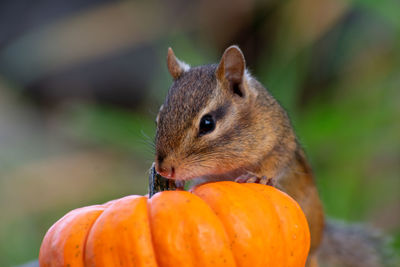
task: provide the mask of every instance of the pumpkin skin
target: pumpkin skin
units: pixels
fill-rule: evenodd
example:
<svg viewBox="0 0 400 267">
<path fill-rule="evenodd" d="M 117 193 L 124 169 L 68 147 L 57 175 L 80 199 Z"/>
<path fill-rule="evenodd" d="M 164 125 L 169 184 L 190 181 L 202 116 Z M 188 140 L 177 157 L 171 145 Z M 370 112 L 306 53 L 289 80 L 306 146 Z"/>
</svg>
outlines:
<svg viewBox="0 0 400 267">
<path fill-rule="evenodd" d="M 271 266 L 296 267 L 305 265 L 310 245 L 310 235 L 306 219 L 298 204 L 286 194 L 272 187 L 258 184 L 240 184 L 232 182 L 218 182 L 204 184 L 196 187 L 189 192 L 183 191 L 166 191 L 158 193 L 149 199 L 143 196 L 129 196 L 100 205 L 89 206 L 71 211 L 53 225 L 48 231 L 43 240 L 39 255 L 40 266 L 163 266 Z"/>
</svg>

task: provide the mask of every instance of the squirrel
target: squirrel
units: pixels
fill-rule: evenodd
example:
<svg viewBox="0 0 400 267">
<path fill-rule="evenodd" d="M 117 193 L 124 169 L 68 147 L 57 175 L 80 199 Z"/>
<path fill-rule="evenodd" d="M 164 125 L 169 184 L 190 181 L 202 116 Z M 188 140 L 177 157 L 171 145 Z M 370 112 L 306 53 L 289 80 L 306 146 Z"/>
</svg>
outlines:
<svg viewBox="0 0 400 267">
<path fill-rule="evenodd" d="M 171 48 L 168 49 L 167 62 L 168 69 L 173 79 L 173 83 L 169 90 L 165 101 L 156 117 L 155 158 L 155 169 L 161 176 L 175 180 L 181 186 L 186 181 L 195 180 L 199 182 L 222 180 L 233 180 L 239 182 L 255 182 L 272 185 L 285 192 L 297 201 L 305 214 L 310 228 L 311 244 L 306 266 L 317 266 L 322 265 L 324 254 L 329 254 L 334 261 L 331 266 L 384 266 L 375 255 L 370 255 L 374 249 L 374 245 L 369 246 L 365 255 L 356 252 L 365 259 L 353 260 L 351 251 L 346 253 L 346 247 L 354 251 L 354 237 L 352 245 L 346 246 L 347 241 L 339 242 L 337 236 L 346 240 L 346 235 L 341 236 L 336 234 L 330 222 L 326 223 L 322 204 L 314 180 L 311 168 L 295 134 L 287 113 L 267 90 L 247 70 L 244 56 L 239 47 L 234 45 L 227 48 L 223 54 L 219 64 L 214 64 L 192 67 L 177 58 Z M 321 248 L 321 244 L 328 246 L 334 244 L 340 247 L 336 250 Z M 337 257 L 333 254 L 338 251 L 343 252 Z M 374 265 L 367 265 L 370 261 Z"/>
</svg>

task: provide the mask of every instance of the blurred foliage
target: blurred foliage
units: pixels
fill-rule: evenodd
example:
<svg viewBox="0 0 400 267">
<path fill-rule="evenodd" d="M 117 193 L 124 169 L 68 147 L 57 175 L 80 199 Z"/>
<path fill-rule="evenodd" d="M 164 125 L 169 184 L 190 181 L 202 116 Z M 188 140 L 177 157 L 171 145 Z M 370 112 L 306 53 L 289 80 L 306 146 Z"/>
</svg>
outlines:
<svg viewBox="0 0 400 267">
<path fill-rule="evenodd" d="M 29 4 L 25 1 L 6 1 L 2 3 L 0 28 L 0 208 L 3 212 L 0 222 L 0 266 L 11 266 L 36 258 L 43 235 L 54 222 L 69 210 L 85 205 L 100 203 L 129 194 L 145 194 L 147 190 L 147 174 L 153 158 L 154 119 L 171 82 L 165 64 L 166 48 L 171 45 L 178 57 L 192 65 L 217 62 L 223 50 L 232 43 L 237 43 L 244 51 L 250 70 L 287 109 L 300 139 L 312 163 L 326 212 L 329 216 L 347 221 L 362 221 L 382 229 L 394 238 L 394 247 L 400 252 L 400 124 L 400 21 L 398 1 L 338 1 L 334 0 L 246 1 L 108 1 L 82 0 L 66 1 L 56 0 Z"/>
</svg>

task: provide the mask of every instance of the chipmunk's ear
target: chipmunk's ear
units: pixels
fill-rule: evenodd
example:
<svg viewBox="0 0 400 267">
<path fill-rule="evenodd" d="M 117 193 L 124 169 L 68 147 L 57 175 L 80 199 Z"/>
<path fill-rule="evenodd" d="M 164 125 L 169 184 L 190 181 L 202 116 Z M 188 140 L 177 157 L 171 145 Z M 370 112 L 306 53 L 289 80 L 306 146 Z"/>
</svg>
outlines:
<svg viewBox="0 0 400 267">
<path fill-rule="evenodd" d="M 224 84 L 227 84 L 228 88 L 235 94 L 240 95 L 238 96 L 243 97 L 245 93 L 243 83 L 245 71 L 245 59 L 243 54 L 239 47 L 234 45 L 227 48 L 224 53 L 218 66 L 216 72 L 216 76 L 219 81 Z"/>
<path fill-rule="evenodd" d="M 190 68 L 191 67 L 187 64 L 181 61 L 177 58 L 176 57 L 171 47 L 169 47 L 168 50 L 167 59 L 167 63 L 168 69 L 170 73 L 174 80 L 178 79 L 182 74 L 184 72 L 189 70 Z"/>
</svg>

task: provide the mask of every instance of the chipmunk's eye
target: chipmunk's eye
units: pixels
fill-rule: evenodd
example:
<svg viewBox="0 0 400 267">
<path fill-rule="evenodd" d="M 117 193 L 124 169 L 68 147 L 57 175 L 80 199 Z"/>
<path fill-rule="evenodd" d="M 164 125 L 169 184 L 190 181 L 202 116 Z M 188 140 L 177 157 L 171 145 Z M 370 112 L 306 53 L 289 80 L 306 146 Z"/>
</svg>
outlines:
<svg viewBox="0 0 400 267">
<path fill-rule="evenodd" d="M 201 119 L 199 127 L 199 136 L 202 136 L 211 132 L 215 129 L 215 122 L 212 116 L 208 114 L 206 115 L 204 115 Z"/>
</svg>

